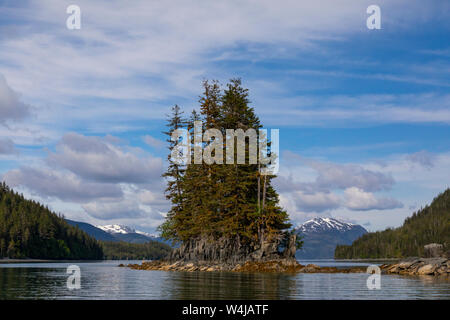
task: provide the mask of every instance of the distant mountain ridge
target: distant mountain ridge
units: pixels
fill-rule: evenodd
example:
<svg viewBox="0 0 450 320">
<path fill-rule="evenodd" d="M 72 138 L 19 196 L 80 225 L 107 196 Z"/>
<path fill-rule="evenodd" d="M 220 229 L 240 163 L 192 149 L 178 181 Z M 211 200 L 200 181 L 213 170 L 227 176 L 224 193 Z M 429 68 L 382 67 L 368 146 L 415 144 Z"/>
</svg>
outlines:
<svg viewBox="0 0 450 320">
<path fill-rule="evenodd" d="M 77 226 L 91 236 L 98 240 L 103 241 L 108 241 L 115 242 L 122 241 L 130 243 L 146 243 L 152 241 L 156 241 L 166 243 L 168 243 L 161 238 L 141 231 L 138 231 L 133 228 L 127 226 L 115 224 L 115 225 L 95 226 L 87 223 L 75 221 L 70 220 L 66 219 L 68 223 L 74 226 Z"/>
<path fill-rule="evenodd" d="M 348 245 L 368 231 L 360 225 L 345 222 L 332 218 L 322 218 L 318 217 L 307 221 L 301 225 L 296 229 L 296 233 L 302 237 L 304 242 L 302 249 L 298 250 L 296 254 L 296 259 L 330 259 L 334 258 L 334 252 L 337 245 Z"/>
<path fill-rule="evenodd" d="M 137 230 L 128 226 L 121 225 L 117 224 L 112 224 L 114 225 L 106 225 L 102 226 L 98 225 L 96 227 L 100 229 L 111 234 L 118 234 L 116 233 L 123 234 L 132 234 L 134 233 L 142 235 L 151 238 L 157 238 L 157 236 L 149 233 Z"/>
<path fill-rule="evenodd" d="M 97 240 L 102 241 L 119 241 L 114 236 L 109 233 L 102 230 L 90 224 L 82 222 L 75 221 L 67 219 L 64 220 L 69 224 L 69 225 L 77 227 L 81 230 L 85 232 L 89 235 Z"/>
</svg>

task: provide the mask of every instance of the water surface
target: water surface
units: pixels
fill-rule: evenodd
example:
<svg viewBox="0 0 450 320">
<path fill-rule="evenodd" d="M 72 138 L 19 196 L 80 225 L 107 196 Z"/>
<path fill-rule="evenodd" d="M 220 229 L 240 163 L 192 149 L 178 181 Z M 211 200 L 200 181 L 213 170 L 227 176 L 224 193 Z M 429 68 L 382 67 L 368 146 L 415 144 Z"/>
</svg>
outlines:
<svg viewBox="0 0 450 320">
<path fill-rule="evenodd" d="M 450 281 L 439 279 L 429 276 L 413 277 L 390 275 L 381 275 L 381 290 L 368 290 L 366 284 L 368 274 L 267 274 L 220 272 L 172 272 L 137 270 L 116 267 L 121 263 L 140 263 L 140 261 L 119 261 L 75 262 L 38 263 L 18 263 L 0 264 L 0 299 L 450 299 Z M 81 268 L 81 290 L 69 290 L 66 283 L 69 275 L 66 273 L 67 267 L 74 264 Z M 313 263 L 323 266 L 332 266 L 345 267 L 359 265 L 369 265 L 369 262 L 339 262 L 331 260 L 322 260 L 318 261 L 301 261 L 302 264 Z"/>
</svg>

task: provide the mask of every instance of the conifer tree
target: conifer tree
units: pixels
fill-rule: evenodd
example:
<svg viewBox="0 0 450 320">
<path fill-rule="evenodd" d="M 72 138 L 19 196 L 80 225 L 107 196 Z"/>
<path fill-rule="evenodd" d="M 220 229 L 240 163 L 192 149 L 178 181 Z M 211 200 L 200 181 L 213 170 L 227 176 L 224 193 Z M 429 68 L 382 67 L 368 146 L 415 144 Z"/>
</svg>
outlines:
<svg viewBox="0 0 450 320">
<path fill-rule="evenodd" d="M 173 171 L 165 176 L 171 178 L 168 182 L 168 197 L 172 202 L 172 207 L 162 228 L 164 237 L 177 241 L 187 242 L 202 239 L 233 239 L 249 248 L 261 246 L 264 241 L 279 240 L 290 226 L 287 213 L 279 205 L 278 195 L 271 183 L 274 176 L 261 175 L 261 171 L 267 166 L 263 164 L 250 163 L 249 151 L 251 143 L 245 142 L 245 164 L 237 164 L 237 144 L 234 142 L 234 164 L 227 164 L 226 162 L 209 164 L 194 162 L 195 145 L 191 146 L 191 163 L 184 168 L 178 184 L 181 196 L 174 196 L 173 186 L 175 185 Z M 203 83 L 204 92 L 200 99 L 200 114 L 194 111 L 186 126 L 194 142 L 194 121 L 202 121 L 202 131 L 209 129 L 217 129 L 223 137 L 221 149 L 224 158 L 226 154 L 227 129 L 241 129 L 245 132 L 250 129 L 258 131 L 262 126 L 249 101 L 247 89 L 243 88 L 240 79 L 232 79 L 224 91 L 217 81 Z M 201 146 L 204 150 L 215 141 L 215 137 L 209 141 L 202 141 Z M 173 113 L 170 129 L 174 128 L 173 124 L 176 117 Z M 177 199 L 182 199 L 181 205 Z"/>
</svg>

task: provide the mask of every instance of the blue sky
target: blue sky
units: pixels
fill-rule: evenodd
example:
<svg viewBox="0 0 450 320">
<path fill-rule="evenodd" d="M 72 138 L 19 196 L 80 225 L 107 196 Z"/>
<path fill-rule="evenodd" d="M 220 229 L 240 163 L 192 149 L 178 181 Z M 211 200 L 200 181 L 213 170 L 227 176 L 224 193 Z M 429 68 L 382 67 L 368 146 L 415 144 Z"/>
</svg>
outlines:
<svg viewBox="0 0 450 320">
<path fill-rule="evenodd" d="M 446 1 L 367 1 L 321 1 L 313 4 L 306 1 L 132 1 L 44 1 L 0 1 L 0 177 L 15 188 L 73 219 L 99 224 L 123 223 L 151 233 L 161 223 L 168 206 L 163 196 L 164 181 L 159 177 L 165 165 L 166 152 L 161 141 L 165 115 L 173 104 L 179 104 L 187 113 L 196 107 L 203 79 L 218 79 L 224 85 L 229 78 L 240 77 L 250 90 L 250 99 L 265 128 L 280 128 L 281 166 L 277 181 L 282 203 L 296 225 L 314 216 L 330 216 L 361 224 L 371 231 L 400 225 L 404 218 L 450 186 L 450 4 Z M 66 7 L 75 3 L 81 7 L 81 30 L 68 30 Z M 366 7 L 375 3 L 381 7 L 381 30 L 368 30 Z"/>
</svg>

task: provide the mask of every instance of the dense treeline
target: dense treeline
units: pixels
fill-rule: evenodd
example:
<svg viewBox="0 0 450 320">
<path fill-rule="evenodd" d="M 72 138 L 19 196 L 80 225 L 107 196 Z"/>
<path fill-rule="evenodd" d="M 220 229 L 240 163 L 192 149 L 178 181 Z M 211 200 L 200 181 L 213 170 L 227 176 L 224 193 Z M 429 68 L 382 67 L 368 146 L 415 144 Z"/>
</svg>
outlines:
<svg viewBox="0 0 450 320">
<path fill-rule="evenodd" d="M 190 137 L 191 163 L 183 166 L 175 163 L 169 154 L 169 167 L 164 175 L 169 183 L 165 194 L 173 204 L 161 229 L 164 238 L 185 243 L 203 238 L 211 239 L 228 238 L 238 239 L 237 242 L 249 245 L 281 237 L 290 226 L 287 213 L 280 207 L 278 195 L 271 183 L 274 176 L 261 174 L 267 166 L 263 164 L 249 164 L 249 142 L 245 139 L 245 164 L 237 164 L 236 151 L 234 155 L 234 164 L 229 164 L 224 160 L 222 164 L 216 162 L 209 164 L 204 161 L 195 164 L 195 151 L 199 146 L 192 143 L 196 138 L 195 121 L 201 121 L 201 130 L 214 129 L 224 137 L 222 141 L 215 136 L 208 139 L 204 137 L 200 147 L 214 149 L 211 155 L 222 154 L 224 159 L 227 153 L 226 146 L 227 129 L 241 129 L 245 132 L 250 129 L 259 130 L 262 126 L 252 107 L 249 107 L 248 90 L 241 86 L 241 80 L 230 80 L 224 90 L 217 82 L 204 82 L 204 91 L 199 101 L 200 105 L 199 112 L 194 110 L 189 118 L 185 119 L 178 106 L 173 107 L 171 117 L 167 120 L 169 149 L 172 153 L 176 142 L 170 139 L 172 132 L 180 128 L 188 129 Z M 271 155 L 270 141 L 268 147 L 268 154 Z M 219 143 L 218 149 L 212 147 Z M 259 136 L 259 140 L 267 138 Z"/>
<path fill-rule="evenodd" d="M 344 245 L 336 247 L 335 254 L 335 258 L 347 259 L 360 258 L 398 258 L 414 256 L 423 256 L 423 246 L 430 243 L 436 243 L 443 244 L 445 250 L 450 250 L 450 189 L 447 189 L 445 192 L 436 197 L 430 205 L 416 212 L 410 217 L 406 219 L 401 227 L 394 229 L 390 228 L 384 231 L 379 232 L 367 233 L 355 241 L 349 246 Z"/>
<path fill-rule="evenodd" d="M 102 248 L 98 242 L 79 229 L 71 226 L 66 223 L 63 217 L 52 212 L 46 207 L 34 201 L 25 199 L 22 195 L 16 193 L 3 183 L 0 186 L 0 257 L 19 258 L 54 259 L 103 259 L 103 252 Z"/>
<path fill-rule="evenodd" d="M 156 260 L 161 259 L 165 257 L 171 252 L 172 248 L 166 244 L 155 241 L 149 241 L 151 242 L 140 244 L 135 243 L 119 242 L 102 242 L 104 254 L 105 259 L 110 260 L 136 260 L 145 259 Z"/>
</svg>

